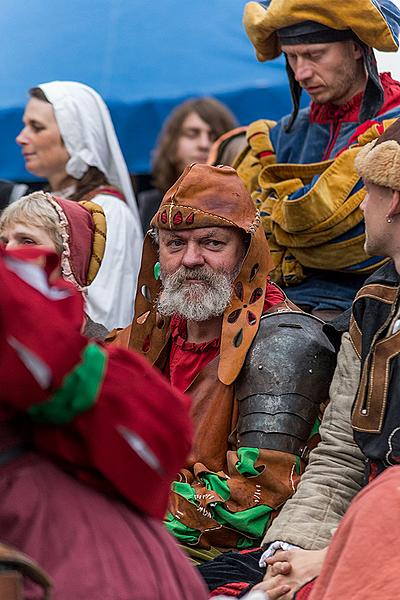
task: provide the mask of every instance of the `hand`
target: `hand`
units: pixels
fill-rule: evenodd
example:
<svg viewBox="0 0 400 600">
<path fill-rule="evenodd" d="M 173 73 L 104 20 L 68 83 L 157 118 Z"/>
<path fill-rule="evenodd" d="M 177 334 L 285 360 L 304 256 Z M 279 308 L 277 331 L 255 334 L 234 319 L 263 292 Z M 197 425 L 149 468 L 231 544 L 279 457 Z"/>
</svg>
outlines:
<svg viewBox="0 0 400 600">
<path fill-rule="evenodd" d="M 268 600 L 290 600 L 295 592 L 305 584 L 319 575 L 327 550 L 327 549 L 313 551 L 300 549 L 293 549 L 286 551 L 279 551 L 267 560 L 268 567 L 263 582 L 255 586 L 252 590 L 259 590 L 267 593 Z"/>
</svg>

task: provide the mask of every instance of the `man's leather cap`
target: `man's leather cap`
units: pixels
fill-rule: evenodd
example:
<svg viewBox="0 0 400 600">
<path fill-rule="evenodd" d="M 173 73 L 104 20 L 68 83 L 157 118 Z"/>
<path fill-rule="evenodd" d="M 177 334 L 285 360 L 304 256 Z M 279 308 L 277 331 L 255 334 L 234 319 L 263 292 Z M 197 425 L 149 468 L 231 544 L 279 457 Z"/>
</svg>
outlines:
<svg viewBox="0 0 400 600">
<path fill-rule="evenodd" d="M 218 226 L 238 228 L 249 236 L 249 245 L 239 273 L 233 284 L 232 299 L 223 316 L 220 357 L 218 375 L 223 383 L 230 384 L 235 380 L 242 366 L 248 349 L 257 332 L 263 307 L 268 274 L 272 267 L 272 261 L 264 232 L 260 224 L 259 214 L 247 190 L 234 169 L 227 166 L 216 167 L 204 164 L 192 164 L 185 169 L 177 181 L 166 193 L 156 214 L 151 223 L 156 229 L 181 230 Z M 169 335 L 169 320 L 156 313 L 156 302 L 162 283 L 154 277 L 154 267 L 158 260 L 158 254 L 152 237 L 148 234 L 145 239 L 135 307 L 135 318 L 130 334 L 129 345 L 145 355 L 154 363 L 167 343 Z"/>
</svg>

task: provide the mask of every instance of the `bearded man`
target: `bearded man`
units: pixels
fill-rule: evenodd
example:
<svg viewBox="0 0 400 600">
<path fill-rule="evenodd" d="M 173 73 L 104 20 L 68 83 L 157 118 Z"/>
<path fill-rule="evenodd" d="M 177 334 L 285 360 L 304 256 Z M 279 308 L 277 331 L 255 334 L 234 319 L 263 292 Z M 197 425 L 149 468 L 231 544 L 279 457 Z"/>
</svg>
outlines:
<svg viewBox="0 0 400 600">
<path fill-rule="evenodd" d="M 322 330 L 323 323 L 299 311 L 268 278 L 272 263 L 257 211 L 250 196 L 233 168 L 194 164 L 187 168 L 165 196 L 152 222 L 152 232 L 146 236 L 133 325 L 118 336 L 119 343 L 128 343 L 162 371 L 173 385 L 190 396 L 192 401 L 191 413 L 195 428 L 194 444 L 186 465 L 173 485 L 166 522 L 168 528 L 199 559 L 215 556 L 217 549 L 247 548 L 258 544 L 265 529 L 294 490 L 305 466 L 309 450 L 316 443 L 320 403 L 325 399 L 335 360 L 335 351 Z"/>
<path fill-rule="evenodd" d="M 251 2 L 245 8 L 244 21 L 246 30 L 260 61 L 271 60 L 283 52 L 285 56 L 294 112 L 277 122 L 262 120 L 249 125 L 247 134 L 248 146 L 233 164 L 251 192 L 260 214 L 269 242 L 274 263 L 271 279 L 283 286 L 290 300 L 323 318 L 329 318 L 350 307 L 353 298 L 367 276 L 383 263 L 382 257 L 367 256 L 364 249 L 364 221 L 360 206 L 366 191 L 353 166 L 357 151 L 352 144 L 364 130 L 375 123 L 400 116 L 400 84 L 392 79 L 389 73 L 378 74 L 373 48 L 383 51 L 396 52 L 398 48 L 400 11 L 390 0 L 353 0 L 347 3 L 316 0 L 305 4 L 303 0 L 267 0 L 261 3 Z M 306 90 L 312 100 L 309 106 L 299 110 L 301 91 Z"/>
</svg>

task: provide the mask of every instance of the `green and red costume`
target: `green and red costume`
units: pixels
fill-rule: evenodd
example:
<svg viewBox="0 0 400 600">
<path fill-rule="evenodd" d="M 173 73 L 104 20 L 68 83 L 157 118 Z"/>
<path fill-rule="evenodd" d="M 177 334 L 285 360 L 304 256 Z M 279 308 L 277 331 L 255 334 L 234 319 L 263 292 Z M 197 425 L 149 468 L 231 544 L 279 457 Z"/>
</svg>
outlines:
<svg viewBox="0 0 400 600">
<path fill-rule="evenodd" d="M 88 342 L 80 333 L 83 317 L 82 299 L 72 285 L 62 280 L 51 281 L 57 258 L 45 252 L 45 271 L 33 261 L 43 260 L 43 250 L 35 249 L 7 253 L 0 247 L 0 279 L 2 286 L 0 301 L 0 319 L 2 334 L 0 340 L 0 490 L 2 501 L 0 515 L 0 539 L 30 555 L 41 564 L 54 580 L 54 599 L 59 600 L 98 598 L 108 599 L 205 598 L 204 587 L 161 524 L 166 509 L 170 484 L 190 449 L 191 433 L 187 399 L 175 390 L 140 357 L 129 351 Z M 38 599 L 38 592 L 32 589 L 29 598 Z"/>
</svg>

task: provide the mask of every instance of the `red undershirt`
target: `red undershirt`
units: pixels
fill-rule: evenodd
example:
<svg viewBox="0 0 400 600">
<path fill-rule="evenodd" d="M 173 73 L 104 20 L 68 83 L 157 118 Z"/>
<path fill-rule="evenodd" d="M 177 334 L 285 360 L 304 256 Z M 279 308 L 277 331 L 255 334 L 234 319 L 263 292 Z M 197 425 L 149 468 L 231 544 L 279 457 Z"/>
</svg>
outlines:
<svg viewBox="0 0 400 600">
<path fill-rule="evenodd" d="M 199 344 L 187 341 L 187 324 L 185 319 L 177 316 L 172 318 L 170 326 L 172 342 L 169 364 L 167 367 L 166 373 L 172 385 L 182 392 L 186 390 L 200 371 L 214 358 L 219 354 L 220 344 L 220 337 Z M 268 283 L 267 286 L 264 304 L 263 313 L 273 306 L 283 301 L 285 297 L 283 292 L 274 284 Z"/>
</svg>

